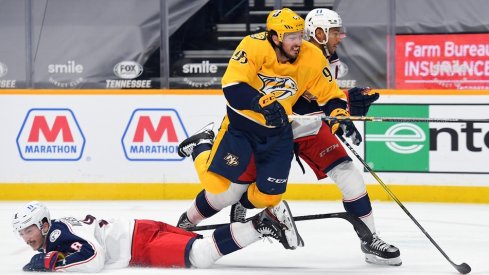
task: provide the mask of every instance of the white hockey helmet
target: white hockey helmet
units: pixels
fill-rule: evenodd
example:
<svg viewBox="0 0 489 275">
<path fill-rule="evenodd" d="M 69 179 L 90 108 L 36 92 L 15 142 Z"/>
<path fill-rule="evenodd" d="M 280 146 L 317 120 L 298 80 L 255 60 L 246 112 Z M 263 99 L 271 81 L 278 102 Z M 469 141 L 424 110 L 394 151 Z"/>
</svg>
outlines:
<svg viewBox="0 0 489 275">
<path fill-rule="evenodd" d="M 342 28 L 342 22 L 341 18 L 338 13 L 332 10 L 325 8 L 317 8 L 319 9 L 314 9 L 310 11 L 307 15 L 305 20 L 305 24 L 304 39 L 309 40 L 310 37 L 312 37 L 320 44 L 326 44 L 328 41 L 329 29 L 336 27 Z M 326 41 L 318 41 L 315 35 L 315 30 L 318 28 L 322 28 L 326 35 Z"/>
<path fill-rule="evenodd" d="M 50 214 L 48 208 L 43 204 L 37 201 L 32 201 L 17 210 L 14 215 L 12 222 L 14 231 L 17 232 L 34 224 L 42 231 L 43 220 L 44 222 L 45 218 L 51 227 L 51 223 Z"/>
</svg>

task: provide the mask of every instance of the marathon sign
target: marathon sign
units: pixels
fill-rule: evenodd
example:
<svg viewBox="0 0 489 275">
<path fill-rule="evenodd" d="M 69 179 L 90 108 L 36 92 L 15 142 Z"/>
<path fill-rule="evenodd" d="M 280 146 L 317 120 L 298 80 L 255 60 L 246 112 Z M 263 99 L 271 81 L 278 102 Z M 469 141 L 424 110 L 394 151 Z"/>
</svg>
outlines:
<svg viewBox="0 0 489 275">
<path fill-rule="evenodd" d="M 69 109 L 31 109 L 28 112 L 22 125 L 16 140 L 19 153 L 22 159 L 28 161 L 79 161 L 83 153 L 85 142 L 85 138 L 73 112 Z"/>
<path fill-rule="evenodd" d="M 122 137 L 122 142 L 124 153 L 127 159 L 131 161 L 180 161 L 184 159 L 177 154 L 178 144 L 189 136 L 176 109 L 135 109 L 132 114 Z"/>
<path fill-rule="evenodd" d="M 402 89 L 489 89 L 489 42 L 489 34 L 439 34 L 435 35 L 396 35 L 396 89 Z"/>
</svg>

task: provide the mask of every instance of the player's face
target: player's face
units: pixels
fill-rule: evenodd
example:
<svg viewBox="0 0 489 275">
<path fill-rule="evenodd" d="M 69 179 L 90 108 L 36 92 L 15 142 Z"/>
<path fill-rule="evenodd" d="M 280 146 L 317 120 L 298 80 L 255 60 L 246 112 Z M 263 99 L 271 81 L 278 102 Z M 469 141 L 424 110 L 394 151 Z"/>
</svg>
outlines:
<svg viewBox="0 0 489 275">
<path fill-rule="evenodd" d="M 329 29 L 327 46 L 328 50 L 331 54 L 335 52 L 338 46 L 341 42 L 341 41 L 345 34 L 341 33 L 341 28 L 335 27 Z"/>
<path fill-rule="evenodd" d="M 291 60 L 295 60 L 298 56 L 299 54 L 302 41 L 303 31 L 298 31 L 300 32 L 285 33 L 283 39 L 282 43 L 282 47 L 283 51 L 287 57 Z"/>
<path fill-rule="evenodd" d="M 34 224 L 30 226 L 21 230 L 19 230 L 19 234 L 28 245 L 34 250 L 38 250 L 43 246 L 44 242 L 44 237 L 41 232 L 41 230 Z"/>
</svg>

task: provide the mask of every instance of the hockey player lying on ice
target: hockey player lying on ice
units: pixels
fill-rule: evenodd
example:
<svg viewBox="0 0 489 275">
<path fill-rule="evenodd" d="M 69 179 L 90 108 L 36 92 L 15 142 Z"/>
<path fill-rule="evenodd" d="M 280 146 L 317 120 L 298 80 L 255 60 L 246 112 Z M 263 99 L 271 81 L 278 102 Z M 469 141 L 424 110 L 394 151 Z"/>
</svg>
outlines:
<svg viewBox="0 0 489 275">
<path fill-rule="evenodd" d="M 13 216 L 13 228 L 20 236 L 33 250 L 38 251 L 24 267 L 23 271 L 58 271 L 81 272 L 98 272 L 106 268 L 122 268 L 130 266 L 151 267 L 188 267 L 207 268 L 224 255 L 234 252 L 264 237 L 269 237 L 279 240 L 287 249 L 289 245 L 286 235 L 296 228 L 286 202 L 282 202 L 274 213 L 268 210 L 264 210 L 245 223 L 234 223 L 220 227 L 213 232 L 212 236 L 206 237 L 174 227 L 163 222 L 148 220 L 104 220 L 88 215 L 82 220 L 70 217 L 51 220 L 48 208 L 40 202 L 33 201 L 18 209 Z M 287 228 L 284 224 L 278 223 L 278 218 L 292 221 L 291 228 Z"/>
</svg>

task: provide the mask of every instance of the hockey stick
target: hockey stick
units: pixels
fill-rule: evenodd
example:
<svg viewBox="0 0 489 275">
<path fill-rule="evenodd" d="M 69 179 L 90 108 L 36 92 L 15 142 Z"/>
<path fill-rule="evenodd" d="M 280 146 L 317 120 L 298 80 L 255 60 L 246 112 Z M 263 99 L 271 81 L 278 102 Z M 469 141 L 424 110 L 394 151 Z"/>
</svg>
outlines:
<svg viewBox="0 0 489 275">
<path fill-rule="evenodd" d="M 463 274 L 467 274 L 471 271 L 471 267 L 466 263 L 459 264 L 459 265 L 455 264 L 441 248 L 428 233 L 403 205 L 400 201 L 394 194 L 378 176 L 363 159 L 345 139 L 342 135 L 336 135 L 349 149 L 363 165 L 378 182 L 395 202 L 399 205 L 402 209 L 411 219 L 425 235 L 438 250 L 451 264 L 457 271 Z"/>
<path fill-rule="evenodd" d="M 379 122 L 433 122 L 456 123 L 489 123 L 489 119 L 466 119 L 444 118 L 424 118 L 404 117 L 378 117 L 356 116 L 352 116 L 344 117 L 346 116 L 333 117 L 322 114 L 320 115 L 288 115 L 289 119 L 300 120 L 327 120 L 325 121 L 336 120 L 366 121 Z"/>
<path fill-rule="evenodd" d="M 370 242 L 372 239 L 372 234 L 367 226 L 357 217 L 347 212 L 337 212 L 339 213 L 316 214 L 312 215 L 298 216 L 293 217 L 294 221 L 302 221 L 319 219 L 336 218 L 340 218 L 346 220 L 351 223 L 357 234 L 362 241 Z M 195 231 L 210 230 L 215 229 L 221 226 L 227 225 L 229 223 L 223 223 L 221 224 L 214 224 L 210 225 L 198 226 L 186 229 L 186 230 L 191 231 Z M 246 221 L 252 220 L 249 217 Z"/>
</svg>

